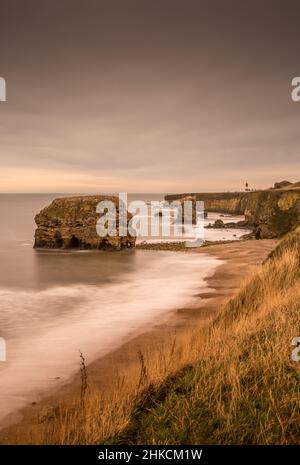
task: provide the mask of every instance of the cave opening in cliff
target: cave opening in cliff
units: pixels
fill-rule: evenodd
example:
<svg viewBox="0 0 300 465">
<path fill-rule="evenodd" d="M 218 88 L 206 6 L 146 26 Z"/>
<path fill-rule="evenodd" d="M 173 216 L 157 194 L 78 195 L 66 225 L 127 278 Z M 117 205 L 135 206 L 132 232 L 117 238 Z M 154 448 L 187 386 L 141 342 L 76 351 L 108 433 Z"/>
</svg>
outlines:
<svg viewBox="0 0 300 465">
<path fill-rule="evenodd" d="M 79 248 L 80 246 L 80 241 L 76 236 L 72 235 L 71 239 L 69 240 L 68 247 L 71 248 Z"/>
</svg>

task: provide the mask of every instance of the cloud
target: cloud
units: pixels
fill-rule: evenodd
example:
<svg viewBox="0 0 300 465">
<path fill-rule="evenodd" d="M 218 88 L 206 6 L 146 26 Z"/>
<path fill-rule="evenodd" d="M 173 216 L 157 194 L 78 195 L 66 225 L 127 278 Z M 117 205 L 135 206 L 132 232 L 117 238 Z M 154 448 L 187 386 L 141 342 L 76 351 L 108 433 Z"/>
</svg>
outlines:
<svg viewBox="0 0 300 465">
<path fill-rule="evenodd" d="M 39 2 L 29 0 L 27 7 L 4 0 L 0 20 L 1 42 L 6 44 L 0 66 L 8 85 L 8 102 L 0 108 L 0 145 L 1 191 L 93 192 L 103 185 L 105 190 L 156 191 L 226 190 L 243 187 L 245 178 L 253 180 L 254 187 L 264 187 L 281 178 L 299 177 L 300 109 L 290 98 L 290 78 L 297 74 L 298 63 L 294 45 L 300 37 L 294 8 L 284 8 L 274 0 L 270 9 L 261 10 L 261 2 L 252 2 L 246 5 L 232 1 L 226 2 L 226 8 L 209 2 L 190 1 L 184 2 L 158 2 L 130 1 L 132 8 L 125 7 L 122 1 L 103 2 L 90 0 L 88 9 L 83 1 L 73 0 L 70 14 L 70 1 L 62 0 L 58 9 L 53 8 L 52 2 L 44 2 L 42 10 Z"/>
</svg>

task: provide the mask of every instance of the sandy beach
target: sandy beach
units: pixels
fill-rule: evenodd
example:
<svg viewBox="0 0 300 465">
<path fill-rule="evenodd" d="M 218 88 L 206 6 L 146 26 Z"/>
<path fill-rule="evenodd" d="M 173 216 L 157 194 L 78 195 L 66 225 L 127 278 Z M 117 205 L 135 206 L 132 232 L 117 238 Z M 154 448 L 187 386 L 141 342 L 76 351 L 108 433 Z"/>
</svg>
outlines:
<svg viewBox="0 0 300 465">
<path fill-rule="evenodd" d="M 222 264 L 217 267 L 215 273 L 207 279 L 208 288 L 203 292 L 202 288 L 197 296 L 196 303 L 191 306 L 174 309 L 158 321 L 156 326 L 149 331 L 145 330 L 142 334 L 132 337 L 117 349 L 89 364 L 87 359 L 87 370 L 89 382 L 104 391 L 111 389 L 121 371 L 126 373 L 127 367 L 137 363 L 138 353 L 150 353 L 158 348 L 162 342 L 171 346 L 175 338 L 182 333 L 202 324 L 209 319 L 214 318 L 224 303 L 237 293 L 242 283 L 255 267 L 263 261 L 276 244 L 277 240 L 263 240 L 261 241 L 243 241 L 212 245 L 208 247 L 175 253 L 209 254 L 213 257 L 220 259 Z M 58 405 L 62 406 L 70 404 L 79 399 L 81 382 L 79 373 L 66 384 L 50 391 L 48 395 L 15 414 L 10 420 L 13 424 L 3 429 L 0 433 L 0 442 L 5 444 L 18 442 L 23 443 L 28 436 L 28 429 L 39 428 L 41 421 L 41 412 L 46 412 L 55 409 Z"/>
</svg>

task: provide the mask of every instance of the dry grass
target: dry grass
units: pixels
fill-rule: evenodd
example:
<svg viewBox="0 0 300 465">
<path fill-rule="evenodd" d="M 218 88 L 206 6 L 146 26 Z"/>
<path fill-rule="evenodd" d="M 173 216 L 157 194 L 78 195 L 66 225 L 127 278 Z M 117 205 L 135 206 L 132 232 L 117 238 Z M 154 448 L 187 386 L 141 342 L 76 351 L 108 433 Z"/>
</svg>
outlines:
<svg viewBox="0 0 300 465">
<path fill-rule="evenodd" d="M 43 422 L 39 421 L 40 413 L 36 414 L 36 421 L 27 432 L 25 437 L 23 428 L 20 437 L 18 437 L 18 427 L 15 427 L 15 437 L 9 439 L 14 443 L 39 444 L 91 444 L 98 443 L 119 433 L 127 427 L 132 413 L 144 392 L 150 386 L 159 386 L 170 374 L 175 373 L 186 365 L 196 361 L 198 357 L 198 348 L 194 342 L 198 336 L 198 330 L 194 332 L 175 336 L 171 341 L 161 341 L 155 352 L 137 352 L 134 362 L 119 370 L 118 374 L 112 373 L 115 379 L 115 383 L 109 390 L 101 391 L 88 376 L 89 370 L 80 359 L 82 385 L 78 397 L 73 404 L 66 407 L 65 404 L 49 410 L 49 418 L 44 417 Z"/>
<path fill-rule="evenodd" d="M 118 375 L 114 388 L 104 393 L 88 382 L 83 401 L 67 407 L 61 407 L 47 420 L 28 431 L 27 443 L 69 444 L 116 443 L 181 444 L 213 443 L 226 444 L 276 444 L 299 443 L 300 435 L 300 364 L 291 361 L 291 340 L 300 334 L 300 291 L 299 272 L 300 231 L 284 240 L 272 255 L 247 281 L 238 295 L 225 306 L 215 321 L 164 343 L 152 354 L 138 353 L 137 362 Z"/>
</svg>

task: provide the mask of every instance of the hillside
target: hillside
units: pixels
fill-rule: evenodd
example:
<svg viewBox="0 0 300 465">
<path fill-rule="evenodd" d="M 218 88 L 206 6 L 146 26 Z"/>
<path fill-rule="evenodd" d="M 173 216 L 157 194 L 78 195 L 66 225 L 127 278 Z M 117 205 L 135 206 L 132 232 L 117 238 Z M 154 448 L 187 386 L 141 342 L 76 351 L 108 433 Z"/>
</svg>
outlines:
<svg viewBox="0 0 300 465">
<path fill-rule="evenodd" d="M 199 331 L 196 343 L 199 353 L 198 362 L 186 367 L 157 386 L 148 386 L 137 403 L 128 426 L 122 433 L 113 439 L 113 443 L 159 444 L 298 444 L 300 437 L 299 427 L 300 417 L 300 364 L 291 360 L 292 339 L 300 335 L 300 227 L 294 232 L 285 237 L 257 273 L 252 276 L 237 296 L 228 303 L 213 324 Z"/>
</svg>

